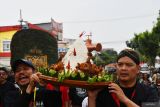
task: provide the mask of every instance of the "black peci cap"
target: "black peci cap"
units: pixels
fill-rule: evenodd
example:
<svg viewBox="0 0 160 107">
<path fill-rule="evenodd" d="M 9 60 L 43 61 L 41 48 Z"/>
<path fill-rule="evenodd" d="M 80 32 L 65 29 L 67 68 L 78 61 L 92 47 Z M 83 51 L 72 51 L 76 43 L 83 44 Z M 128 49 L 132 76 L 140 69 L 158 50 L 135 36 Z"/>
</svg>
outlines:
<svg viewBox="0 0 160 107">
<path fill-rule="evenodd" d="M 31 61 L 29 61 L 25 59 L 19 59 L 15 61 L 14 61 L 12 65 L 12 70 L 15 72 L 19 64 L 24 64 L 32 68 L 32 69 L 36 69 L 35 68 Z"/>
<path fill-rule="evenodd" d="M 138 65 L 140 64 L 140 59 L 139 54 L 135 51 L 131 49 L 126 49 L 122 50 L 119 54 L 117 58 L 117 63 L 119 59 L 126 56 L 130 58 Z"/>
</svg>

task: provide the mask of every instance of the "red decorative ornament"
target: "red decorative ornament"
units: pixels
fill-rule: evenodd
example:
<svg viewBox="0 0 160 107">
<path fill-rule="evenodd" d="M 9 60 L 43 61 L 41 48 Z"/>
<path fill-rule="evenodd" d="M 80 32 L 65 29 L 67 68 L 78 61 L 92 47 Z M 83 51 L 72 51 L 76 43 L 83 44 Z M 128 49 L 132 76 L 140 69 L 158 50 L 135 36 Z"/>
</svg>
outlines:
<svg viewBox="0 0 160 107">
<path fill-rule="evenodd" d="M 70 61 L 68 61 L 68 65 L 65 67 L 68 69 L 70 69 Z"/>
<path fill-rule="evenodd" d="M 76 56 L 76 51 L 74 47 L 73 55 Z"/>
</svg>

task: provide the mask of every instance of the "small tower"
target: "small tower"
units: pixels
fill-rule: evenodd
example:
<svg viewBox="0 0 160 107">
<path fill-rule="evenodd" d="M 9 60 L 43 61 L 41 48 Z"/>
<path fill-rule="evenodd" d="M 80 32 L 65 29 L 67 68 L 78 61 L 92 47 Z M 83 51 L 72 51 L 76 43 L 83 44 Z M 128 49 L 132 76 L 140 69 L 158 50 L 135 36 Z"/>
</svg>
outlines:
<svg viewBox="0 0 160 107">
<path fill-rule="evenodd" d="M 21 29 L 29 29 L 28 22 L 23 20 L 22 16 L 22 12 L 20 8 L 20 17 L 19 21 L 20 23 Z"/>
</svg>

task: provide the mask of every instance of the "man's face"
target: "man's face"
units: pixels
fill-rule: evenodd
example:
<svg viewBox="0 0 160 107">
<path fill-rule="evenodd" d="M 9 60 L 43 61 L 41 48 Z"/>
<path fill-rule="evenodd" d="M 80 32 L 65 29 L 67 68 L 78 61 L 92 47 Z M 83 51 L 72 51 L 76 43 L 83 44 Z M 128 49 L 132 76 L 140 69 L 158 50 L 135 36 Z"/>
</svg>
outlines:
<svg viewBox="0 0 160 107">
<path fill-rule="evenodd" d="M 5 83 L 6 80 L 8 76 L 6 72 L 2 70 L 0 70 L 0 85 L 4 83 Z"/>
<path fill-rule="evenodd" d="M 30 76 L 32 75 L 33 71 L 33 69 L 27 65 L 25 64 L 19 64 L 15 72 L 15 81 L 16 81 L 18 85 L 23 86 L 25 86 L 29 84 L 30 80 Z"/>
<path fill-rule="evenodd" d="M 123 57 L 118 60 L 117 67 L 117 71 L 118 79 L 121 81 L 132 81 L 133 79 L 133 82 L 136 78 L 139 72 L 139 68 L 140 68 L 133 60 L 126 56 L 124 57 Z"/>
</svg>

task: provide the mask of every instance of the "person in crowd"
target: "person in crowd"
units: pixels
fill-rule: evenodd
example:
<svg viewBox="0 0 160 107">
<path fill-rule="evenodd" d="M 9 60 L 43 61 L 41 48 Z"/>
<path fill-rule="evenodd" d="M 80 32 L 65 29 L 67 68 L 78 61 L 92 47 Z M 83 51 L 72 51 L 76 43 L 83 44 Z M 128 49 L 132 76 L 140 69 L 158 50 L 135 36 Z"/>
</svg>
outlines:
<svg viewBox="0 0 160 107">
<path fill-rule="evenodd" d="M 137 78 L 137 79 L 141 84 L 143 81 L 143 75 L 145 75 L 141 72 L 139 72 L 139 74 Z"/>
<path fill-rule="evenodd" d="M 82 107 L 88 107 L 88 97 L 85 97 L 83 101 L 82 102 Z"/>
<path fill-rule="evenodd" d="M 157 71 L 157 82 L 156 80 L 157 84 L 160 84 L 160 67 Z"/>
<path fill-rule="evenodd" d="M 82 103 L 83 99 L 87 96 L 87 92 L 86 89 L 76 87 L 72 87 L 70 88 L 69 89 L 69 98 L 71 101 L 71 103 L 72 107 L 82 107 Z"/>
<path fill-rule="evenodd" d="M 69 87 L 64 86 L 60 86 L 60 90 L 62 94 L 61 96 L 62 100 L 62 107 L 71 107 L 69 98 L 68 94 L 69 90 Z M 55 88 L 52 84 L 48 83 L 46 87 L 48 90 L 55 90 Z"/>
<path fill-rule="evenodd" d="M 60 90 L 62 94 L 62 107 L 71 107 L 71 104 L 68 93 L 69 93 L 69 87 L 64 86 L 60 86 Z"/>
<path fill-rule="evenodd" d="M 7 81 L 8 75 L 8 70 L 4 67 L 0 67 L 0 107 L 11 107 L 11 106 L 13 102 L 13 100 L 8 101 L 7 96 L 8 95 L 6 95 L 8 91 L 11 91 L 16 90 L 16 89 L 13 83 L 9 81 Z"/>
<path fill-rule="evenodd" d="M 160 79 L 160 72 L 159 74 L 158 69 L 157 69 L 153 72 L 152 79 L 152 80 L 155 85 L 157 85 L 157 84 Z"/>
<path fill-rule="evenodd" d="M 14 83 L 15 83 L 14 74 L 14 72 L 10 70 L 8 74 L 7 82 L 8 81 Z"/>
<path fill-rule="evenodd" d="M 35 69 L 34 65 L 31 62 L 24 59 L 19 59 L 14 62 L 13 61 L 12 68 L 13 72 L 14 70 L 15 81 L 19 87 L 19 91 L 15 92 L 12 91 L 8 92 L 8 96 L 9 96 L 16 93 L 17 96 L 12 107 L 62 107 L 61 94 L 62 93 L 58 90 L 47 90 L 45 86 L 47 85 L 38 77 L 42 74 L 40 72 L 36 72 Z"/>
<path fill-rule="evenodd" d="M 146 85 L 137 81 L 137 75 L 139 74 L 140 68 L 139 63 L 140 65 L 140 60 L 139 56 L 137 52 L 131 49 L 123 49 L 119 54 L 117 58 L 117 74 L 118 78 L 116 82 L 114 84 L 113 82 L 111 83 L 103 89 L 91 90 L 88 91 L 88 107 L 139 107 L 141 106 L 143 102 L 154 102 L 158 101 L 158 97 L 157 90 L 156 90 L 152 88 L 148 85 Z"/>
<path fill-rule="evenodd" d="M 151 85 L 152 81 L 149 76 L 149 74 L 145 73 L 143 75 L 143 82 L 142 80 L 143 84 L 150 85 Z"/>
<path fill-rule="evenodd" d="M 155 70 L 153 71 L 152 80 L 153 84 L 155 84 L 156 86 L 157 78 L 157 71 Z"/>
</svg>

